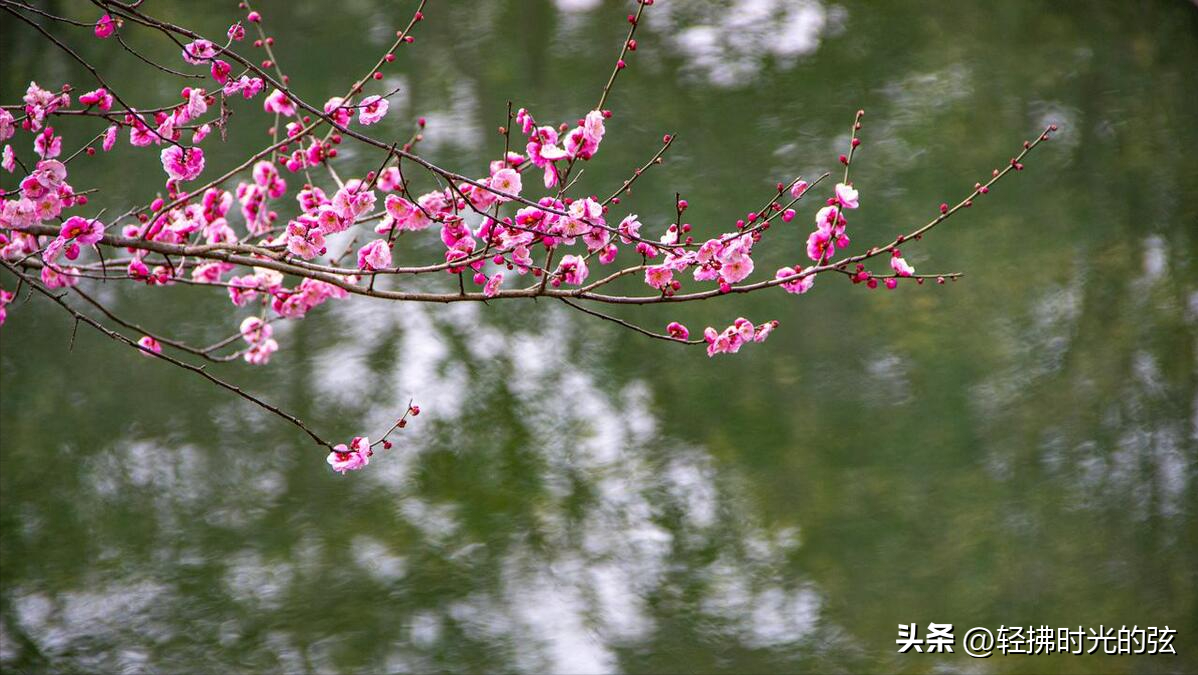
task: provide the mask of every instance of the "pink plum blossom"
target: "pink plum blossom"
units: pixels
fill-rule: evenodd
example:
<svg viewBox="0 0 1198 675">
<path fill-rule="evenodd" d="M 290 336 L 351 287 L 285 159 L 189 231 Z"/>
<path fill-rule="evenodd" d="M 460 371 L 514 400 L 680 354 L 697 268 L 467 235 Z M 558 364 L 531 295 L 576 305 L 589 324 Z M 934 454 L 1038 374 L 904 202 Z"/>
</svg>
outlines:
<svg viewBox="0 0 1198 675">
<path fill-rule="evenodd" d="M 62 144 L 62 137 L 54 135 L 52 127 L 46 127 L 43 131 L 36 136 L 34 143 L 35 152 L 44 159 L 52 159 L 57 157 L 61 154 Z"/>
<path fill-rule="evenodd" d="M 42 267 L 40 277 L 43 285 L 50 289 L 72 287 L 76 285 L 78 280 L 78 270 L 72 267 L 66 268 L 60 268 L 55 265 L 47 264 Z"/>
<path fill-rule="evenodd" d="M 356 218 L 368 212 L 373 208 L 376 201 L 376 196 L 373 190 L 368 190 L 366 182 L 356 179 L 346 181 L 344 186 L 335 193 L 331 203 L 337 214 L 347 221 L 347 226 L 353 222 Z"/>
<path fill-rule="evenodd" d="M 289 222 L 287 229 L 287 248 L 289 252 L 304 259 L 309 260 L 326 253 L 324 232 L 312 217 L 306 215 Z"/>
<path fill-rule="evenodd" d="M 230 79 L 223 84 L 222 93 L 226 96 L 231 96 L 239 92 L 242 94 L 243 98 L 247 100 L 252 98 L 262 91 L 266 85 L 261 78 L 254 77 L 252 78 L 247 75 L 243 75 L 236 80 Z"/>
<path fill-rule="evenodd" d="M 524 108 L 520 108 L 517 112 L 515 118 L 516 123 L 520 125 L 522 131 L 526 136 L 530 135 L 535 127 L 535 122 L 531 114 Z"/>
<path fill-rule="evenodd" d="M 345 444 L 337 444 L 327 457 L 327 461 L 334 471 L 343 475 L 352 470 L 358 470 L 368 465 L 370 456 L 374 453 L 370 447 L 369 439 L 365 437 L 355 437 L 348 448 Z"/>
<path fill-rule="evenodd" d="M 915 272 L 914 268 L 901 256 L 901 252 L 895 249 L 890 260 L 890 265 L 896 274 L 903 277 L 911 277 Z"/>
<path fill-rule="evenodd" d="M 323 111 L 333 119 L 338 124 L 343 126 L 349 123 L 352 118 L 353 113 L 352 108 L 344 106 L 345 99 L 336 95 L 327 100 L 322 107 Z"/>
<path fill-rule="evenodd" d="M 667 334 L 673 338 L 682 341 L 689 339 L 689 331 L 686 326 L 676 321 L 668 323 L 667 328 Z"/>
<path fill-rule="evenodd" d="M 834 245 L 832 236 L 829 231 L 821 229 L 817 229 L 810 234 L 807 243 L 807 253 L 809 258 L 814 261 L 819 262 L 823 260 L 825 256 L 830 256 L 834 251 Z"/>
<path fill-rule="evenodd" d="M 576 236 L 588 233 L 596 226 L 602 227 L 606 224 L 603 215 L 603 206 L 590 196 L 571 203 L 568 209 L 570 217 L 566 219 L 563 227 L 562 234 L 568 237 Z"/>
<path fill-rule="evenodd" d="M 586 115 L 583 125 L 584 132 L 588 142 L 593 142 L 596 148 L 602 140 L 605 134 L 604 115 L 600 110 L 593 110 Z"/>
<path fill-rule="evenodd" d="M 521 177 L 519 173 L 513 169 L 509 168 L 498 169 L 491 177 L 489 184 L 490 187 L 502 193 L 511 197 L 519 196 L 522 188 Z M 509 201 L 504 197 L 499 197 L 500 201 Z"/>
<path fill-rule="evenodd" d="M 670 287 L 670 285 L 673 280 L 673 270 L 669 267 L 664 265 L 646 266 L 645 277 L 645 283 L 652 287 L 663 291 Z"/>
<path fill-rule="evenodd" d="M 317 225 L 324 234 L 332 234 L 346 230 L 353 220 L 342 218 L 338 213 L 336 209 L 330 204 L 324 204 L 319 206 L 314 215 Z"/>
<path fill-rule="evenodd" d="M 754 269 L 754 264 L 751 255 L 753 240 L 752 235 L 744 234 L 728 242 L 722 246 L 716 256 L 720 263 L 720 278 L 730 284 L 739 282 L 748 277 Z"/>
<path fill-rule="evenodd" d="M 321 206 L 329 204 L 330 202 L 325 193 L 321 188 L 314 186 L 310 186 L 302 189 L 297 193 L 296 199 L 302 211 L 305 213 L 311 214 Z"/>
<path fill-rule="evenodd" d="M 135 118 L 134 122 L 131 124 L 129 137 L 131 145 L 138 147 L 144 147 L 159 142 L 158 136 L 139 118 Z"/>
<path fill-rule="evenodd" d="M 729 283 L 736 283 L 748 277 L 752 272 L 754 268 L 754 264 L 751 258 L 746 255 L 733 256 L 723 262 L 721 269 L 721 276 L 723 280 Z"/>
<path fill-rule="evenodd" d="M 233 265 L 222 262 L 208 262 L 196 266 L 192 271 L 192 280 L 198 283 L 207 283 L 212 284 L 220 282 L 224 274 L 233 269 Z"/>
<path fill-rule="evenodd" d="M 218 84 L 225 85 L 229 80 L 229 76 L 232 70 L 232 66 L 225 61 L 218 59 L 213 59 L 210 68 L 210 75 Z"/>
<path fill-rule="evenodd" d="M 12 137 L 15 133 L 15 119 L 11 113 L 0 107 L 0 141 L 5 141 Z"/>
<path fill-rule="evenodd" d="M 155 338 L 148 336 L 144 336 L 139 339 L 137 343 L 142 349 L 155 354 L 160 354 L 162 350 L 161 344 Z M 146 351 L 141 351 L 142 356 L 150 357 L 152 355 Z"/>
<path fill-rule="evenodd" d="M 601 111 L 595 110 L 588 113 L 580 125 L 568 133 L 563 145 L 568 156 L 586 160 L 590 159 L 596 152 L 605 132 L 604 123 L 604 117 Z"/>
<path fill-rule="evenodd" d="M 106 89 L 101 87 L 95 90 L 80 95 L 78 99 L 79 103 L 88 106 L 95 105 L 100 111 L 105 112 L 111 109 L 115 99 Z"/>
<path fill-rule="evenodd" d="M 212 59 L 217 53 L 215 45 L 211 42 L 205 39 L 198 39 L 184 46 L 182 53 L 183 59 L 188 63 L 195 65 L 201 64 L 208 60 Z"/>
<path fill-rule="evenodd" d="M 184 122 L 194 120 L 207 111 L 208 107 L 206 99 L 206 93 L 203 89 L 197 88 L 191 88 L 188 94 L 188 99 L 187 104 L 181 109 L 186 112 L 185 120 L 180 120 Z"/>
<path fill-rule="evenodd" d="M 511 261 L 516 267 L 518 273 L 522 275 L 527 273 L 528 269 L 534 264 L 528 247 L 523 245 L 517 245 L 513 251 L 511 257 Z"/>
<path fill-rule="evenodd" d="M 818 229 L 837 234 L 844 232 L 846 221 L 840 207 L 838 206 L 825 206 L 818 211 L 816 215 L 816 223 Z"/>
<path fill-rule="evenodd" d="M 620 233 L 621 242 L 625 244 L 631 244 L 634 239 L 639 237 L 639 230 L 642 225 L 638 219 L 636 214 L 630 214 L 623 219 L 619 224 L 617 228 Z"/>
<path fill-rule="evenodd" d="M 759 325 L 756 329 L 753 337 L 753 341 L 759 343 L 765 341 L 772 332 L 779 325 L 778 321 L 771 321 Z"/>
<path fill-rule="evenodd" d="M 42 88 L 35 82 L 30 82 L 23 99 L 26 104 L 25 110 L 27 117 L 27 129 L 35 132 L 41 130 L 45 119 L 59 108 L 70 104 L 70 95 L 66 92 L 52 92 Z"/>
<path fill-rule="evenodd" d="M 117 135 L 119 131 L 119 126 L 113 123 L 105 132 L 102 142 L 102 149 L 106 152 L 111 151 L 115 144 L 117 139 Z"/>
<path fill-rule="evenodd" d="M 384 169 L 379 173 L 376 184 L 379 189 L 385 192 L 392 192 L 400 189 L 403 185 L 403 179 L 400 170 L 397 166 L 392 166 Z M 520 192 L 517 188 L 516 193 Z"/>
<path fill-rule="evenodd" d="M 101 17 L 96 23 L 94 27 L 94 34 L 97 38 L 106 39 L 110 37 L 115 31 L 116 26 L 115 22 L 109 14 L 105 13 Z"/>
<path fill-rule="evenodd" d="M 503 282 L 504 276 L 502 272 L 495 272 L 486 282 L 483 289 L 483 295 L 489 298 L 496 296 Z"/>
<path fill-rule="evenodd" d="M 574 255 L 566 255 L 561 260 L 556 272 L 557 276 L 566 283 L 579 285 L 583 283 L 589 274 L 589 270 L 582 256 Z"/>
<path fill-rule="evenodd" d="M 77 216 L 72 216 L 65 221 L 60 229 L 59 237 L 63 239 L 72 239 L 80 245 L 91 245 L 100 241 L 104 234 L 105 227 L 103 223 L 95 219 L 88 219 Z"/>
<path fill-rule="evenodd" d="M 835 193 L 837 201 L 842 208 L 849 209 L 855 209 L 859 207 L 858 196 L 858 191 L 849 185 L 842 183 L 838 183 L 835 187 Z"/>
<path fill-rule="evenodd" d="M 526 148 L 528 156 L 535 166 L 544 170 L 544 184 L 546 188 L 550 188 L 558 184 L 558 172 L 553 162 L 569 157 L 566 151 L 557 146 L 559 137 L 556 129 L 548 126 L 543 126 L 537 128 L 531 136 Z"/>
<path fill-rule="evenodd" d="M 194 179 L 203 171 L 205 164 L 203 150 L 197 147 L 185 148 L 175 145 L 171 145 L 161 151 L 161 159 L 163 167 L 170 179 L 180 181 L 188 181 Z"/>
<path fill-rule="evenodd" d="M 421 209 L 411 202 L 397 195 L 388 195 L 385 200 L 385 208 L 389 217 L 393 219 L 395 227 L 401 230 L 417 230 L 427 228 L 430 221 Z"/>
<path fill-rule="evenodd" d="M 264 365 L 269 362 L 271 355 L 278 350 L 279 346 L 276 340 L 268 338 L 252 345 L 247 349 L 243 357 L 246 362 L 255 365 Z"/>
<path fill-rule="evenodd" d="M 265 112 L 277 114 L 288 117 L 295 115 L 296 109 L 295 103 L 281 90 L 275 89 L 264 99 L 263 106 Z"/>
<path fill-rule="evenodd" d="M 359 122 L 363 125 L 371 125 L 381 120 L 387 113 L 389 106 L 389 102 L 380 96 L 374 95 L 363 98 L 359 112 Z"/>
<path fill-rule="evenodd" d="M 387 241 L 383 239 L 377 239 L 370 242 L 358 250 L 357 259 L 359 269 L 373 271 L 388 268 L 391 264 L 391 254 L 390 247 Z"/>
<path fill-rule="evenodd" d="M 780 286 L 789 293 L 802 294 L 810 290 L 814 283 L 816 275 L 812 274 L 802 278 L 787 282 L 781 283 Z M 775 279 L 785 279 L 796 275 L 802 272 L 802 268 L 797 265 L 792 268 L 788 267 L 779 268 L 775 275 Z"/>
</svg>

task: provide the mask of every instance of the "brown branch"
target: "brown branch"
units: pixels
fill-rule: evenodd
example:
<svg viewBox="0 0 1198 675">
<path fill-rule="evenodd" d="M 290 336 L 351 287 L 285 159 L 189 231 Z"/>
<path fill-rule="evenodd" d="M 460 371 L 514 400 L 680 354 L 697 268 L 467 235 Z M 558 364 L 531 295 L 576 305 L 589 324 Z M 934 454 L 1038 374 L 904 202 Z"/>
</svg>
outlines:
<svg viewBox="0 0 1198 675">
<path fill-rule="evenodd" d="M 565 298 L 559 298 L 563 303 L 575 309 L 590 315 L 612 322 L 640 333 L 649 337 L 677 343 L 692 345 L 704 344 L 705 340 L 683 340 L 666 335 L 655 333 L 618 318 L 589 309 L 575 303 Z"/>
<path fill-rule="evenodd" d="M 18 268 L 6 260 L 0 259 L 0 263 L 23 282 L 27 283 L 30 287 L 53 301 L 76 320 L 85 323 L 113 340 L 156 358 L 199 375 L 214 384 L 229 391 L 282 418 L 303 430 L 318 444 L 332 450 L 333 446 L 314 432 L 299 419 L 287 412 L 248 393 L 238 386 L 229 383 L 208 373 L 205 367 L 193 365 L 143 347 L 133 340 L 118 332 L 111 330 L 92 318 L 75 310 L 63 300 L 64 294 L 55 294 L 25 274 Z"/>
<path fill-rule="evenodd" d="M 227 362 L 235 360 L 243 354 L 244 350 L 222 357 L 215 357 L 210 354 L 214 351 L 229 344 L 241 336 L 240 332 L 218 342 L 208 348 L 197 348 L 180 341 L 165 337 L 150 331 L 141 326 L 123 319 L 118 316 L 94 298 L 75 286 L 70 289 L 93 306 L 112 321 L 127 328 L 149 336 L 161 343 L 201 357 L 213 362 Z"/>
</svg>

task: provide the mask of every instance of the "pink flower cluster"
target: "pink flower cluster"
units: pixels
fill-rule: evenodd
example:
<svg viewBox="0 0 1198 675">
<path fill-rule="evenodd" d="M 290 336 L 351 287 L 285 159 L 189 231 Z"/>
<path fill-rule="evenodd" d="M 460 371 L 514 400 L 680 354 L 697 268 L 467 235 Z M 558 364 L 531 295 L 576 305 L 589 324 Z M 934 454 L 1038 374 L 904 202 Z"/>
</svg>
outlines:
<svg viewBox="0 0 1198 675">
<path fill-rule="evenodd" d="M 778 325 L 777 320 L 756 325 L 744 318 L 740 318 L 721 332 L 712 327 L 707 327 L 704 332 L 704 339 L 707 343 L 707 353 L 709 357 L 723 353 L 730 354 L 738 352 L 742 346 L 751 342 L 763 342 Z"/>
<path fill-rule="evenodd" d="M 240 324 L 240 332 L 245 342 L 249 345 L 244 355 L 244 359 L 248 363 L 256 365 L 265 365 L 269 360 L 271 355 L 278 350 L 279 345 L 272 337 L 274 327 L 257 317 L 248 317 Z"/>
<path fill-rule="evenodd" d="M 374 454 L 368 437 L 354 437 L 348 447 L 344 444 L 337 444 L 327 457 L 327 462 L 334 471 L 344 475 L 349 471 L 353 471 L 361 469 L 368 465 L 370 458 Z"/>
<path fill-rule="evenodd" d="M 374 453 L 373 446 L 381 445 L 384 450 L 392 449 L 393 445 L 387 438 L 391 432 L 405 427 L 409 416 L 415 417 L 420 414 L 419 406 L 409 404 L 408 408 L 381 440 L 372 444 L 367 436 L 355 436 L 348 445 L 344 444 L 337 444 L 327 456 L 326 461 L 332 467 L 333 471 L 343 475 L 350 471 L 360 470 L 368 465 Z"/>
<path fill-rule="evenodd" d="M 38 86 L 36 82 L 31 81 L 24 96 L 24 110 L 26 117 L 22 124 L 23 128 L 33 132 L 40 131 L 44 125 L 46 117 L 54 113 L 59 109 L 69 107 L 71 100 L 68 87 L 64 85 L 63 90 L 58 93 L 53 93 Z M 12 127 L 13 121 L 11 115 L 5 111 L 4 115 L 8 117 L 7 122 L 0 118 L 0 142 L 12 136 Z"/>
<path fill-rule="evenodd" d="M 0 230 L 9 230 L 10 234 L 0 233 L 0 257 L 10 260 L 19 260 L 38 251 L 42 254 L 41 280 L 48 288 L 61 288 L 76 285 L 79 273 L 77 268 L 63 265 L 60 259 L 77 260 L 82 247 L 96 245 L 104 235 L 105 225 L 98 220 L 74 216 L 65 217 L 56 237 L 41 246 L 37 238 L 21 231 L 34 226 L 59 219 L 66 209 L 87 204 L 86 197 L 76 194 L 67 180 L 67 167 L 59 160 L 49 159 L 37 163 L 34 170 L 20 182 L 20 188 L 11 199 L 6 199 L 0 209 Z"/>
<path fill-rule="evenodd" d="M 827 205 L 816 214 L 816 230 L 809 235 L 807 243 L 807 254 L 810 259 L 819 263 L 831 260 L 837 248 L 844 249 L 850 245 L 850 239 L 845 233 L 847 222 L 843 212 L 847 209 L 855 209 L 859 207 L 858 191 L 850 186 L 840 182 L 835 188 L 835 197 L 829 198 Z"/>
<path fill-rule="evenodd" d="M 528 157 L 535 166 L 543 170 L 543 181 L 546 188 L 552 188 L 558 184 L 560 172 L 557 162 L 568 159 L 572 161 L 576 159 L 588 160 L 594 156 L 605 133 L 604 119 L 608 114 L 598 110 L 590 111 L 562 140 L 556 128 L 549 126 L 537 126 L 531 114 L 522 107 L 517 113 L 515 119 L 521 130 L 528 138 L 526 150 Z"/>
</svg>

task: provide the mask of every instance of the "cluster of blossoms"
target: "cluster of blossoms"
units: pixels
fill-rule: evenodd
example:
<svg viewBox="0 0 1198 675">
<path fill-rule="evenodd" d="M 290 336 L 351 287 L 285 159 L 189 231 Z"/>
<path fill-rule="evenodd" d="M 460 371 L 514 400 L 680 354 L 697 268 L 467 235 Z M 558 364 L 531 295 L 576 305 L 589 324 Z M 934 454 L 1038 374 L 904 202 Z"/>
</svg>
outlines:
<svg viewBox="0 0 1198 675">
<path fill-rule="evenodd" d="M 87 195 L 78 195 L 67 180 L 68 173 L 65 165 L 57 159 L 43 159 L 35 164 L 35 169 L 20 181 L 19 190 L 3 202 L 0 212 L 0 257 L 9 260 L 23 260 L 40 252 L 44 263 L 41 268 L 41 282 L 50 289 L 74 286 L 80 271 L 62 260 L 74 261 L 79 257 L 82 247 L 95 245 L 103 237 L 105 225 L 97 219 L 65 214 L 68 210 L 87 205 Z M 29 228 L 49 223 L 57 232 L 56 236 L 39 238 L 25 231 Z M 0 126 L 0 138 L 5 135 Z"/>
<path fill-rule="evenodd" d="M 224 344 L 245 343 L 231 358 L 262 366 L 281 348 L 273 333 L 279 321 L 301 318 L 325 302 L 356 294 L 399 300 L 447 302 L 540 296 L 572 301 L 644 304 L 685 301 L 776 287 L 794 295 L 808 292 L 819 274 L 845 275 L 854 283 L 895 288 L 903 277 L 923 281 L 897 249 L 904 236 L 854 257 L 840 252 L 850 247 L 845 213 L 861 206 L 848 170 L 860 141 L 861 112 L 855 120 L 843 178 L 815 215 L 815 229 L 806 237 L 808 264 L 782 266 L 772 276 L 754 281 L 755 257 L 771 227 L 785 231 L 797 216 L 796 205 L 827 176 L 778 184 L 765 205 L 708 236 L 696 236 L 709 228 L 682 221 L 690 204 L 678 198 L 672 223 L 615 210 L 640 174 L 661 161 L 673 138 L 666 135 L 658 152 L 609 197 L 571 194 L 578 164 L 596 158 L 614 116 L 604 105 L 611 86 L 637 48 L 634 32 L 649 0 L 641 1 L 599 104 L 572 122 L 548 125 L 520 107 L 503 128 L 504 150 L 471 178 L 438 167 L 412 153 L 423 132 L 401 145 L 367 135 L 390 126 L 391 93 L 367 94 L 399 47 L 412 42 L 411 28 L 425 17 L 419 9 L 376 65 L 347 91 L 314 106 L 297 96 L 273 56 L 261 14 L 244 5 L 245 17 L 227 28 L 225 45 L 149 20 L 136 5 L 102 4 L 110 10 L 94 23 L 95 38 L 107 39 L 137 25 L 165 32 L 182 46 L 179 61 L 159 70 L 197 69 L 169 106 L 133 108 L 107 83 L 73 98 L 70 84 L 52 92 L 31 81 L 21 105 L 0 107 L 0 168 L 19 177 L 14 188 L 0 190 L 0 264 L 23 280 L 36 267 L 42 289 L 69 288 L 86 278 L 122 279 L 153 288 L 185 283 L 224 288 L 232 305 L 249 314 L 231 322 L 236 331 Z M 84 213 L 90 190 L 77 191 L 68 181 L 68 164 L 74 159 L 115 150 L 124 138 L 130 147 L 156 150 L 166 178 L 148 203 L 102 223 L 104 212 Z M 229 114 L 261 94 L 261 112 L 272 117 L 271 144 L 220 176 L 211 171 L 203 147 L 223 138 Z M 721 331 L 709 326 L 697 341 L 681 323 L 669 322 L 664 335 L 633 327 L 657 338 L 707 347 L 708 356 L 737 353 L 746 342 L 763 342 L 779 323 L 737 319 Z M 365 467 L 373 453 L 365 435 L 332 447 L 293 417 L 283 415 L 332 450 L 327 462 L 340 473 Z M 429 229 L 440 235 L 434 264 L 402 268 L 395 261 L 415 236 Z M 385 154 L 378 168 L 363 174 L 338 163 L 339 146 L 348 138 Z M 92 140 L 72 154 L 50 119 L 68 114 L 87 123 L 100 122 Z M 453 290 L 415 293 L 389 282 L 415 274 L 443 275 Z M 183 343 L 149 334 L 136 341 L 143 355 L 154 357 Z M 427 191 L 412 189 L 412 166 L 431 173 L 438 187 Z M 1022 169 L 1022 157 L 1037 141 L 962 203 L 967 206 L 1008 170 Z M 249 38 L 269 56 L 257 65 L 236 49 Z M 626 277 L 640 295 L 610 296 L 604 287 Z M 888 253 L 892 275 L 876 276 L 863 263 Z M 956 211 L 942 203 L 938 218 L 913 234 L 915 238 Z M 0 289 L 0 324 L 13 293 Z"/>
<path fill-rule="evenodd" d="M 384 450 L 393 448 L 392 441 L 387 440 L 387 436 L 393 431 L 406 426 L 408 416 L 415 416 L 420 414 L 420 407 L 409 404 L 408 408 L 385 435 L 382 440 L 372 444 L 368 437 L 357 436 L 351 439 L 349 445 L 343 444 L 337 444 L 327 456 L 326 460 L 333 470 L 343 475 L 350 471 L 362 469 L 369 464 L 370 459 L 374 454 L 373 445 L 381 445 Z"/>
<path fill-rule="evenodd" d="M 278 343 L 272 338 L 273 328 L 266 322 L 258 317 L 247 317 L 240 326 L 240 332 L 244 340 L 249 346 L 244 355 L 245 360 L 252 364 L 265 364 L 269 359 L 271 354 L 278 350 Z"/>
<path fill-rule="evenodd" d="M 327 462 L 334 471 L 344 475 L 349 471 L 358 470 L 365 467 L 374 453 L 368 437 L 354 437 L 348 446 L 344 444 L 337 444 L 327 457 Z"/>
<path fill-rule="evenodd" d="M 777 321 L 768 322 L 756 326 L 751 322 L 743 318 L 739 318 L 722 332 L 718 332 L 712 327 L 705 328 L 704 339 L 707 344 L 707 352 L 710 357 L 718 353 L 736 353 L 745 344 L 752 342 L 763 342 L 778 325 Z"/>
</svg>

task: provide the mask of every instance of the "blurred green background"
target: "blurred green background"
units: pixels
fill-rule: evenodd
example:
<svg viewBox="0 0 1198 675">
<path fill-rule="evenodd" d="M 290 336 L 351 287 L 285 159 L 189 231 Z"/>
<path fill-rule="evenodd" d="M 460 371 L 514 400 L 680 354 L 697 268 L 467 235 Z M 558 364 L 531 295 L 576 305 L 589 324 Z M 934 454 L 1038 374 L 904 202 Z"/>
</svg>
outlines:
<svg viewBox="0 0 1198 675">
<path fill-rule="evenodd" d="M 647 13 L 637 49 L 609 101 L 608 137 L 578 186 L 604 195 L 653 153 L 665 131 L 680 136 L 670 154 L 613 213 L 635 212 L 653 229 L 671 220 L 674 191 L 690 199 L 689 218 L 702 236 L 721 232 L 767 197 L 776 181 L 835 169 L 855 109 L 868 111 L 853 177 L 863 196 L 849 231 L 863 247 L 928 221 L 941 201 L 955 202 L 1050 121 L 1062 131 L 982 201 L 904 252 L 919 271 L 966 271 L 959 283 L 872 291 L 827 277 L 801 298 L 776 291 L 682 306 L 630 308 L 618 314 L 656 329 L 679 319 L 696 331 L 743 317 L 782 322 L 768 342 L 720 359 L 645 338 L 547 301 L 426 307 L 353 299 L 279 326 L 280 353 L 263 369 L 235 363 L 214 369 L 302 416 L 331 439 L 381 431 L 412 396 L 425 411 L 366 472 L 332 476 L 320 451 L 292 427 L 204 383 L 82 329 L 69 352 L 70 319 L 41 299 L 12 305 L 0 339 L 0 666 L 11 672 L 521 671 L 584 672 L 1191 672 L 1198 671 L 1195 472 L 1198 465 L 1198 7 L 1184 1 L 1072 3 L 659 0 Z M 574 121 L 593 106 L 627 27 L 628 2 L 505 0 L 430 4 L 427 19 L 376 88 L 402 88 L 376 137 L 407 138 L 418 115 L 429 119 L 423 150 L 436 162 L 479 176 L 499 151 L 507 100 L 545 120 Z M 378 57 L 415 3 L 275 1 L 258 4 L 293 87 L 312 102 L 340 93 Z M 1176 656 L 964 656 L 959 640 L 970 626 L 1096 626 L 1176 628 Z M 92 288 L 125 316 L 199 345 L 228 335 L 246 313 L 207 288 L 124 289 L 112 283 Z M 10 16 L 0 16 L 0 101 L 15 103 L 29 81 L 92 88 L 81 69 Z M 72 168 L 75 186 L 103 186 L 96 207 L 144 203 L 162 184 L 157 152 L 125 149 Z M 52 27 L 141 107 L 171 103 L 181 85 L 81 28 Z M 234 130 L 223 147 L 209 141 L 209 176 L 265 143 L 260 101 L 235 103 Z M 234 2 L 148 1 L 146 11 L 215 37 L 240 15 Z M 956 654 L 896 654 L 897 624 L 954 623 Z M 802 260 L 810 205 L 792 227 L 774 230 L 756 258 L 760 275 Z M 133 28 L 127 38 L 147 55 L 183 68 L 175 45 Z M 434 234 L 404 240 L 401 261 L 436 258 L 440 244 Z M 375 167 L 378 157 L 345 145 L 341 175 Z M 39 7 L 92 21 L 98 10 L 85 2 L 46 2 Z M 60 125 L 71 148 L 100 127 L 78 120 Z M 401 281 L 407 287 L 444 287 L 449 279 Z"/>
</svg>

